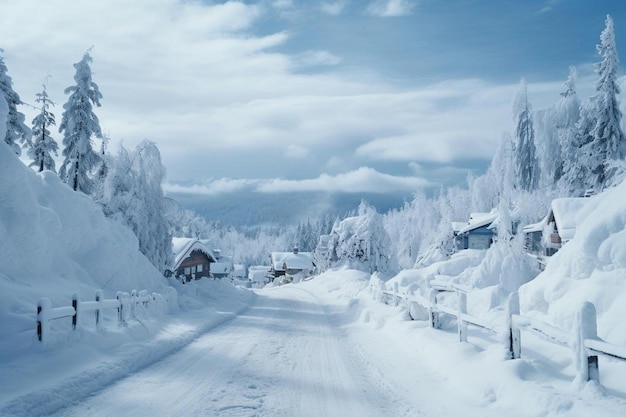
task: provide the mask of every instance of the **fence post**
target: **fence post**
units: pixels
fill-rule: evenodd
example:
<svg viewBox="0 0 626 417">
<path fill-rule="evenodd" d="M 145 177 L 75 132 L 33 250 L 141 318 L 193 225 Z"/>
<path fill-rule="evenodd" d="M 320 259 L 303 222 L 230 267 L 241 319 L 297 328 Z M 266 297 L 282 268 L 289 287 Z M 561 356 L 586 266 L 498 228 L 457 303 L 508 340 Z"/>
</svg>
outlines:
<svg viewBox="0 0 626 417">
<path fill-rule="evenodd" d="M 76 293 L 72 295 L 72 306 L 74 309 L 74 314 L 72 317 L 72 327 L 74 330 L 78 327 L 79 321 L 80 298 L 79 294 Z"/>
<path fill-rule="evenodd" d="M 506 316 L 508 332 L 508 347 L 511 360 L 512 359 L 517 359 L 521 357 L 521 334 L 519 328 L 515 328 L 513 315 L 520 315 L 519 293 L 514 292 L 509 295 L 506 310 Z"/>
<path fill-rule="evenodd" d="M 95 301 L 98 302 L 98 306 L 96 310 L 95 309 L 95 314 L 96 328 L 99 329 L 100 327 L 100 323 L 102 315 L 102 301 L 104 298 L 103 293 L 104 292 L 100 289 L 96 291 L 95 296 Z"/>
<path fill-rule="evenodd" d="M 399 283 L 395 282 L 393 284 L 393 300 L 394 306 L 398 306 L 399 305 L 398 292 L 398 284 Z"/>
<path fill-rule="evenodd" d="M 598 355 L 588 355 L 585 345 L 585 340 L 590 339 L 597 339 L 597 323 L 595 306 L 589 302 L 585 302 L 578 313 L 576 323 L 576 341 L 574 349 L 578 368 L 578 376 L 582 382 L 593 381 L 599 382 L 599 378 Z"/>
<path fill-rule="evenodd" d="M 467 313 L 467 294 L 463 291 L 457 288 L 458 302 L 458 320 L 457 318 L 459 341 L 462 342 L 467 342 L 467 323 L 463 319 L 463 315 Z"/>
<path fill-rule="evenodd" d="M 432 288 L 431 288 L 429 292 L 429 299 L 430 303 L 428 311 L 429 317 L 430 327 L 436 329 L 440 327 L 439 318 L 439 314 L 437 310 L 437 297 L 438 291 Z"/>
<path fill-rule="evenodd" d="M 117 299 L 119 304 L 118 309 L 118 325 L 122 325 L 124 322 L 124 306 L 123 293 L 119 290 L 116 295 L 116 299 Z"/>
<path fill-rule="evenodd" d="M 50 299 L 46 298 L 41 298 L 37 304 L 37 332 L 38 340 L 45 345 L 47 341 L 47 337 L 49 330 L 48 312 L 51 308 L 51 303 Z"/>
<path fill-rule="evenodd" d="M 131 313 L 131 317 L 136 317 L 136 310 L 137 296 L 137 292 L 134 288 L 132 291 L 131 289 L 130 299 Z"/>
</svg>

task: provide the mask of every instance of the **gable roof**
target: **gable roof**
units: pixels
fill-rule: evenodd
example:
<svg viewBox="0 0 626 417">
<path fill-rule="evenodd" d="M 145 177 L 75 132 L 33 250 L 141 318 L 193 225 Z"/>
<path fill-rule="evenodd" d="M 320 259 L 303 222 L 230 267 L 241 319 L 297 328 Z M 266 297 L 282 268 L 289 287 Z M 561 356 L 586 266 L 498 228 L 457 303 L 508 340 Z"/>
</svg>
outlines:
<svg viewBox="0 0 626 417">
<path fill-rule="evenodd" d="M 484 226 L 491 225 L 498 217 L 497 213 L 494 211 L 487 213 L 471 213 L 470 218 L 465 227 L 461 228 L 458 232 L 458 234 L 462 234 L 475 230 Z"/>
<path fill-rule="evenodd" d="M 287 269 L 309 270 L 315 268 L 313 261 L 311 252 L 300 252 L 296 253 L 290 252 L 272 252 L 270 255 L 273 268 L 276 271 L 282 271 L 286 269 L 282 266 L 286 264 Z"/>
<path fill-rule="evenodd" d="M 174 257 L 174 263 L 171 269 L 175 271 L 181 264 L 194 250 L 198 250 L 206 255 L 214 263 L 216 259 L 215 256 L 211 250 L 204 244 L 197 239 L 185 238 L 172 238 L 172 246 Z"/>
<path fill-rule="evenodd" d="M 577 226 L 583 222 L 587 216 L 587 212 L 583 209 L 593 197 L 580 197 L 576 198 L 560 198 L 556 199 L 551 202 L 551 211 L 555 220 L 559 235 L 563 241 L 571 240 L 574 236 Z"/>
</svg>

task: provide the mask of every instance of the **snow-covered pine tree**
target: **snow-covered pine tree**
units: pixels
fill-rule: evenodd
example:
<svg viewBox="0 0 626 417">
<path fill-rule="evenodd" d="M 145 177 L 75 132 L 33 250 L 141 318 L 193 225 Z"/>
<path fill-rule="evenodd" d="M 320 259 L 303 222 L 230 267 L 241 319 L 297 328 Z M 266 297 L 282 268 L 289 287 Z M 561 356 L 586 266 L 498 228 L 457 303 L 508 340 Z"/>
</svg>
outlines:
<svg viewBox="0 0 626 417">
<path fill-rule="evenodd" d="M 59 130 L 64 135 L 63 140 L 64 147 L 63 154 L 65 158 L 59 172 L 61 179 L 75 190 L 79 190 L 87 194 L 91 194 L 92 190 L 91 172 L 98 166 L 101 157 L 92 148 L 92 137 L 103 138 L 98 118 L 93 111 L 93 105 L 99 107 L 102 96 L 96 83 L 92 82 L 92 73 L 90 65 L 93 60 L 87 51 L 80 62 L 74 64 L 76 71 L 74 78 L 76 84 L 65 89 L 65 93 L 70 95 L 65 105 Z"/>
<path fill-rule="evenodd" d="M 34 161 L 29 165 L 35 167 L 40 171 L 49 170 L 55 172 L 55 162 L 51 154 L 57 155 L 58 145 L 56 141 L 51 137 L 49 127 L 56 125 L 55 116 L 49 109 L 51 105 L 55 105 L 48 96 L 46 82 L 44 81 L 42 92 L 36 94 L 36 102 L 41 104 L 41 109 L 39 114 L 31 121 L 33 126 L 32 131 L 34 138 L 32 147 L 28 150 L 28 154 Z"/>
<path fill-rule="evenodd" d="M 18 156 L 21 155 L 21 150 L 20 143 L 26 147 L 31 146 L 31 132 L 25 123 L 25 116 L 17 110 L 17 106 L 23 104 L 18 94 L 13 89 L 13 85 L 11 77 L 7 73 L 7 67 L 2 56 L 3 50 L 0 48 L 0 89 L 8 105 L 9 110 L 6 125 L 6 132 L 4 140 Z"/>
<path fill-rule="evenodd" d="M 581 116 L 581 104 L 576 91 L 576 83 L 578 75 L 575 67 L 571 66 L 568 78 L 564 85 L 564 89 L 560 94 L 561 98 L 555 107 L 554 114 L 554 125 L 556 130 L 556 134 L 560 147 L 560 158 L 558 158 L 558 163 L 554 179 L 562 184 L 566 183 L 565 189 L 569 190 L 569 185 L 567 184 L 568 172 L 574 172 L 578 157 L 576 150 L 576 139 L 577 125 Z"/>
<path fill-rule="evenodd" d="M 598 77 L 595 88 L 597 92 L 592 99 L 595 106 L 596 114 L 595 124 L 591 131 L 592 140 L 589 145 L 593 164 L 591 168 L 591 184 L 599 191 L 611 183 L 612 173 L 606 168 L 611 161 L 623 159 L 626 154 L 626 148 L 625 137 L 620 125 L 622 116 L 617 97 L 620 92 L 618 81 L 619 62 L 615 39 L 613 21 L 611 17 L 607 15 L 605 28 L 601 34 L 601 42 L 597 47 L 598 54 L 602 57 L 602 61 L 596 64 L 596 70 Z"/>
<path fill-rule="evenodd" d="M 536 189 L 539 183 L 540 173 L 536 152 L 535 138 L 531 109 L 528 99 L 526 82 L 522 79 L 519 91 L 514 102 L 514 118 L 516 122 L 514 153 L 515 180 L 518 188 L 527 191 L 531 191 Z"/>
</svg>

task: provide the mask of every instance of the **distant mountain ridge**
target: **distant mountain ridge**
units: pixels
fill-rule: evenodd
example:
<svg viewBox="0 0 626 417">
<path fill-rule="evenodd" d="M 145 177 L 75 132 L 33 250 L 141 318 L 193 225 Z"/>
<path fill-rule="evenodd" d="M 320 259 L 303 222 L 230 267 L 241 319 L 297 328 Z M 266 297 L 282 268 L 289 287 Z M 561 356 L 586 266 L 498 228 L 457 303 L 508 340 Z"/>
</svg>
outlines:
<svg viewBox="0 0 626 417">
<path fill-rule="evenodd" d="M 315 219 L 328 214 L 342 216 L 357 209 L 360 202 L 364 199 L 382 213 L 401 207 L 405 201 L 410 201 L 413 197 L 408 193 L 334 193 L 314 192 L 260 193 L 246 191 L 215 196 L 195 195 L 180 193 L 168 193 L 167 196 L 179 202 L 184 208 L 193 210 L 203 217 L 208 221 L 218 221 L 223 224 L 243 228 L 254 227 L 266 225 L 270 226 L 293 225 L 308 218 Z"/>
</svg>

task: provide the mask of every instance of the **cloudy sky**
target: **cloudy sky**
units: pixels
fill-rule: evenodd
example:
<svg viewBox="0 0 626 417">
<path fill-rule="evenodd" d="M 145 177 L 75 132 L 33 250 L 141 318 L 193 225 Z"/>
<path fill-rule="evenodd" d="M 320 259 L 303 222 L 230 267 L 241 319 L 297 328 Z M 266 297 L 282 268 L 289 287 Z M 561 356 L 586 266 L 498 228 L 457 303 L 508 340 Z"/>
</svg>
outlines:
<svg viewBox="0 0 626 417">
<path fill-rule="evenodd" d="M 212 195 L 247 190 L 267 193 L 293 191 L 407 192 L 462 181 L 469 170 L 482 174 L 502 134 L 512 128 L 511 103 L 522 76 L 528 81 L 530 102 L 536 110 L 556 102 L 571 64 L 580 71 L 579 91 L 583 97 L 592 93 L 593 63 L 599 61 L 595 48 L 607 14 L 614 17 L 618 46 L 626 48 L 626 2 L 610 0 L 307 0 L 212 1 L 184 0 L 0 0 L 0 45 L 15 89 L 25 102 L 32 103 L 47 73 L 51 76 L 48 88 L 60 122 L 65 87 L 73 84 L 74 64 L 91 46 L 93 76 L 104 97 L 97 111 L 103 130 L 112 138 L 111 151 L 121 143 L 130 148 L 146 138 L 158 143 L 168 174 L 167 190 Z M 29 107 L 21 108 L 30 122 L 34 114 Z"/>
</svg>

